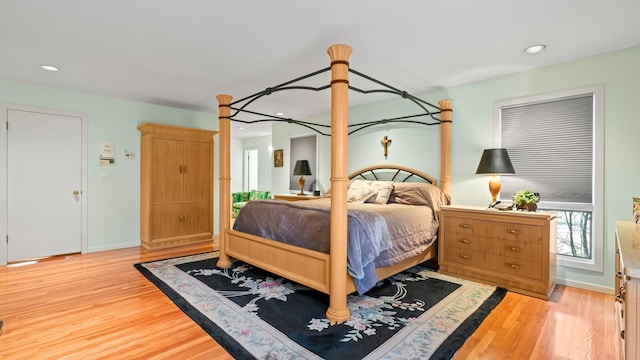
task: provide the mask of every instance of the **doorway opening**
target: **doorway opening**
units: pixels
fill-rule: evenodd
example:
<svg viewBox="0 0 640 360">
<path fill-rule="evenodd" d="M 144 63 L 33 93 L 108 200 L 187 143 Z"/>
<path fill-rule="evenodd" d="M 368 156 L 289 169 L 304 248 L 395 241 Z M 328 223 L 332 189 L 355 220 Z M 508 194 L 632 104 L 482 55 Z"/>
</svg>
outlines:
<svg viewBox="0 0 640 360">
<path fill-rule="evenodd" d="M 250 149 L 244 151 L 244 160 L 243 183 L 243 191 L 247 192 L 253 190 L 258 190 L 258 173 L 259 169 L 258 162 L 258 149 Z"/>
</svg>

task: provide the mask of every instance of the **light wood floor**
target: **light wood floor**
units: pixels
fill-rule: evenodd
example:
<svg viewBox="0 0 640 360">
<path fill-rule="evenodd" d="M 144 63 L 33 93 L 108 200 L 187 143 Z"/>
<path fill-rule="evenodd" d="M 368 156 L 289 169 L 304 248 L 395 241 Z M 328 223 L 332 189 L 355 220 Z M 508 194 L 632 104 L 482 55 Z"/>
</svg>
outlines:
<svg viewBox="0 0 640 360">
<path fill-rule="evenodd" d="M 204 252 L 212 250 L 212 244 L 203 244 L 168 250 L 145 251 L 139 248 L 133 248 L 61 257 L 22 267 L 0 267 L 0 320 L 4 320 L 4 329 L 0 337 L 0 359 L 165 359 L 231 359 L 228 354 L 134 268 L 134 263 Z M 617 359 L 614 329 L 613 296 L 560 286 L 550 302 L 512 293 L 508 294 L 457 354 L 456 359 Z"/>
</svg>

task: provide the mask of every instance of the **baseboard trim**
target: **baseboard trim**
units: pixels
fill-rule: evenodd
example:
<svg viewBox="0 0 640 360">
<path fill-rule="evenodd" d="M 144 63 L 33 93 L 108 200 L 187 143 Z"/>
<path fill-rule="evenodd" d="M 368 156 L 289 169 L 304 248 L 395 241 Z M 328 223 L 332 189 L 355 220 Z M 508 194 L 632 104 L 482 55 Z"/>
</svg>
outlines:
<svg viewBox="0 0 640 360">
<path fill-rule="evenodd" d="M 614 289 L 606 287 L 594 285 L 595 284 L 586 283 L 564 279 L 557 279 L 556 284 L 566 286 L 587 290 L 610 295 L 614 295 Z"/>
<path fill-rule="evenodd" d="M 142 244 L 138 241 L 139 242 L 129 243 L 111 244 L 109 245 L 93 247 L 90 246 L 87 250 L 87 253 L 105 251 L 121 249 L 134 247 L 138 247 Z"/>
</svg>

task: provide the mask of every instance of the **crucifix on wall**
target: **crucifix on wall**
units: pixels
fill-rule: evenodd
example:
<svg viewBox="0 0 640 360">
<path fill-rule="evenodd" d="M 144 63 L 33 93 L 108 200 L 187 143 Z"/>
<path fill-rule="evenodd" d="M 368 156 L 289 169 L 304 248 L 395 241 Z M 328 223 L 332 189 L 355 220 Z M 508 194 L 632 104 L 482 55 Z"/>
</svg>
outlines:
<svg viewBox="0 0 640 360">
<path fill-rule="evenodd" d="M 387 159 L 388 153 L 388 146 L 390 146 L 392 142 L 392 140 L 387 137 L 389 136 L 384 136 L 383 140 L 381 140 L 381 143 L 384 149 L 384 155 L 385 159 Z"/>
</svg>

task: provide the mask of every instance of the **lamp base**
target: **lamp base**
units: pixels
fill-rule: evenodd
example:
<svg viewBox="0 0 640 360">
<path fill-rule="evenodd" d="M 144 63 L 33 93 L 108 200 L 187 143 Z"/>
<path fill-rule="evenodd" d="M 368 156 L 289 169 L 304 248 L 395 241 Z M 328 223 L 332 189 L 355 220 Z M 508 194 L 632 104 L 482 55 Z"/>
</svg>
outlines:
<svg viewBox="0 0 640 360">
<path fill-rule="evenodd" d="M 303 190 L 305 185 L 305 181 L 304 176 L 301 176 L 299 182 L 300 189 L 300 193 L 296 195 L 300 196 L 304 196 L 305 195 Z"/>
<path fill-rule="evenodd" d="M 494 203 L 497 201 L 497 197 L 500 191 L 501 185 L 499 175 L 495 174 L 493 174 L 489 182 L 489 188 L 492 198 L 492 203 Z"/>
</svg>

